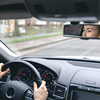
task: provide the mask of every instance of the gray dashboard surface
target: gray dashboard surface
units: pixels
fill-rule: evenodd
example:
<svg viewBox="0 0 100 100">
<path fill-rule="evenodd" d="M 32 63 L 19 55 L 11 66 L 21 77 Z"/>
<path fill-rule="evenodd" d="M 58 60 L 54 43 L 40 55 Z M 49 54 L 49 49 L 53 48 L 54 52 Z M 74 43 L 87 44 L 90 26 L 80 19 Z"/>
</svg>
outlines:
<svg viewBox="0 0 100 100">
<path fill-rule="evenodd" d="M 73 84 L 79 84 L 87 86 L 96 87 L 100 87 L 100 79 L 99 81 L 100 77 L 100 71 L 96 71 L 90 70 L 86 71 L 88 70 L 79 70 L 74 76 L 71 82 Z"/>
<path fill-rule="evenodd" d="M 22 59 L 22 60 L 34 62 L 41 64 L 47 67 L 52 70 L 56 73 L 58 78 L 57 78 L 56 82 L 65 86 L 69 87 L 70 83 L 80 84 L 90 86 L 100 87 L 99 77 L 100 75 L 100 67 L 99 69 L 100 63 L 98 62 L 99 63 L 95 62 L 83 61 L 77 61 L 79 60 L 75 61 L 63 60 L 49 59 L 48 61 L 48 59 L 32 58 L 24 58 L 26 59 Z M 93 82 L 94 82 L 93 85 L 92 82 Z M 94 83 L 95 83 L 96 83 L 95 86 Z"/>
</svg>

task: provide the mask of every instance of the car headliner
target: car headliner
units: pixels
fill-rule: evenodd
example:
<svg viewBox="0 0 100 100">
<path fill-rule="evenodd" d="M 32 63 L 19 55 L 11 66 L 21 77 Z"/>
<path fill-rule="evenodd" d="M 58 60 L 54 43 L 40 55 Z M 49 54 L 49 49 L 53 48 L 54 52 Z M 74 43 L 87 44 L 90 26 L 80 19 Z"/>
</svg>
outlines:
<svg viewBox="0 0 100 100">
<path fill-rule="evenodd" d="M 100 14 L 98 13 L 100 9 L 99 8 L 100 0 L 80 0 L 82 1 L 78 0 L 1 0 L 0 3 L 0 19 L 16 19 L 35 17 L 42 20 L 59 21 L 74 21 L 72 22 L 79 21 L 96 21 L 100 20 Z"/>
</svg>

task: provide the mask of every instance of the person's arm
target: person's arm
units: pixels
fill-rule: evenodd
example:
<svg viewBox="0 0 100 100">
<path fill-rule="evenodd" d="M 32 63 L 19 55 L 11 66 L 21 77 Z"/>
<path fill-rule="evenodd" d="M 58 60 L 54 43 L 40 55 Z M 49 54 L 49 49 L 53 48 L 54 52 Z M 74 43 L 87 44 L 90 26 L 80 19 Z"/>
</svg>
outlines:
<svg viewBox="0 0 100 100">
<path fill-rule="evenodd" d="M 0 64 L 0 78 L 1 78 L 11 69 L 8 69 L 2 72 L 2 66 L 5 64 L 1 63 Z"/>
<path fill-rule="evenodd" d="M 34 100 L 46 100 L 46 99 L 48 95 L 48 94 L 45 84 L 46 86 L 46 82 L 44 81 L 42 81 L 41 86 L 38 88 L 36 83 L 34 81 Z"/>
</svg>

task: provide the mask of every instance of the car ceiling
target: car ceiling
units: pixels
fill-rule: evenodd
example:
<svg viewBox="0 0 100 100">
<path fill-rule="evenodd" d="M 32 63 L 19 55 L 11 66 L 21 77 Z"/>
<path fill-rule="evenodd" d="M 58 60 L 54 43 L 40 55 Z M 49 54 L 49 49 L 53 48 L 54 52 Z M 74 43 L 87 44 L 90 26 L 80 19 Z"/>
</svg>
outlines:
<svg viewBox="0 0 100 100">
<path fill-rule="evenodd" d="M 74 21 L 72 22 L 79 21 L 96 21 L 100 20 L 100 14 L 98 13 L 100 10 L 100 0 L 0 0 L 0 19 L 17 19 L 35 17 L 42 20 L 59 21 Z"/>
</svg>

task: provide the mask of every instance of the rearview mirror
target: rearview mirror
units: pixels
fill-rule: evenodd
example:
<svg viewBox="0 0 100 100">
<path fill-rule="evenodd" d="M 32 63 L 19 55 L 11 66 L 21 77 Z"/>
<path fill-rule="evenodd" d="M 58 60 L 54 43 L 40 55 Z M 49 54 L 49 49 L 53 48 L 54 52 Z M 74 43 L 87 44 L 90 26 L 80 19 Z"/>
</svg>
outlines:
<svg viewBox="0 0 100 100">
<path fill-rule="evenodd" d="M 83 38 L 92 39 L 99 39 L 100 37 L 100 24 L 96 23 L 87 23 L 77 24 L 65 23 L 64 26 L 63 34 L 64 36 L 73 37 Z"/>
</svg>

